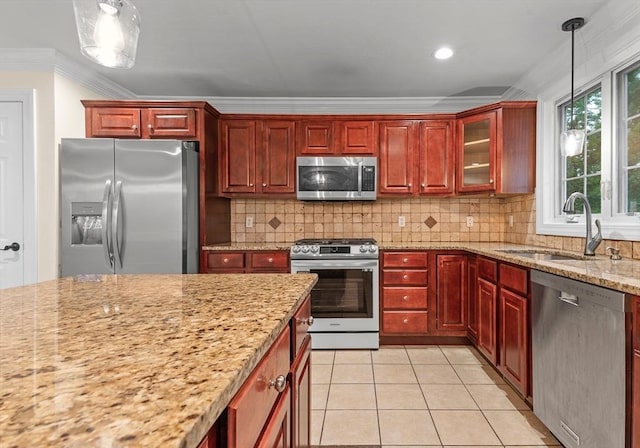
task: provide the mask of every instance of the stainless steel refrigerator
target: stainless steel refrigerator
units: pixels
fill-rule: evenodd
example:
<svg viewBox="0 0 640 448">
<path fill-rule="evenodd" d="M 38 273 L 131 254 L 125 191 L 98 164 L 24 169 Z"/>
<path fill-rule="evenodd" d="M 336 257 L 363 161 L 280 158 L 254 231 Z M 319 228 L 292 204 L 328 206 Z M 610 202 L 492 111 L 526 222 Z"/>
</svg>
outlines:
<svg viewBox="0 0 640 448">
<path fill-rule="evenodd" d="M 198 273 L 198 143 L 172 140 L 76 139 L 62 139 L 60 150 L 60 207 L 61 229 L 60 263 L 62 276 L 83 274 L 186 273 Z"/>
</svg>

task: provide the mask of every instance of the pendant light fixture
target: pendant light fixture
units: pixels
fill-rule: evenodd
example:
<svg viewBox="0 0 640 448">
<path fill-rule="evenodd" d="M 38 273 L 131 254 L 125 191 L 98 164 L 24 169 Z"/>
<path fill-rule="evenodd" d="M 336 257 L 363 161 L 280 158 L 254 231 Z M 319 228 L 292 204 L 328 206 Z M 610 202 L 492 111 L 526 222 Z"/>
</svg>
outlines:
<svg viewBox="0 0 640 448">
<path fill-rule="evenodd" d="M 575 18 L 565 21 L 562 25 L 562 31 L 571 31 L 571 119 L 569 125 L 569 129 L 562 132 L 560 136 L 560 142 L 561 154 L 564 156 L 575 156 L 582 153 L 586 138 L 586 134 L 584 130 L 580 129 L 575 129 L 574 108 L 574 52 L 575 48 L 574 39 L 574 34 L 575 30 L 580 29 L 585 23 L 584 18 Z"/>
<path fill-rule="evenodd" d="M 135 6 L 128 0 L 73 0 L 74 11 L 78 35 L 82 54 L 95 63 L 112 68 L 123 68 L 127 69 L 134 66 L 140 29 L 140 16 Z"/>
</svg>

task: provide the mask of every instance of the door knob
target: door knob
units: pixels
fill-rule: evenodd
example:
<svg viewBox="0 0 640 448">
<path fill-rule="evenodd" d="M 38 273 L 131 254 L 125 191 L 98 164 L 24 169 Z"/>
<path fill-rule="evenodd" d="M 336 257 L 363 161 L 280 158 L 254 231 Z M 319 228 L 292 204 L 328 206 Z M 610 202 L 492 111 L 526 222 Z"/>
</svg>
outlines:
<svg viewBox="0 0 640 448">
<path fill-rule="evenodd" d="M 21 248 L 20 247 L 19 243 L 15 242 L 14 241 L 11 245 L 7 245 L 2 249 L 0 249 L 0 250 L 5 251 L 11 250 L 13 251 L 17 251 Z"/>
</svg>

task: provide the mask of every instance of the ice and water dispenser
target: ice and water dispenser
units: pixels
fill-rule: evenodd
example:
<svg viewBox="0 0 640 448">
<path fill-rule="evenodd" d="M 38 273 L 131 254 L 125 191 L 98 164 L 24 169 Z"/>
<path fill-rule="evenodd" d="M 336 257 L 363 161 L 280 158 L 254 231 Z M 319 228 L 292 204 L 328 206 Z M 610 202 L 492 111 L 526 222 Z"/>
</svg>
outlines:
<svg viewBox="0 0 640 448">
<path fill-rule="evenodd" d="M 102 210 L 103 202 L 71 202 L 71 245 L 102 245 L 102 231 L 103 227 Z"/>
</svg>

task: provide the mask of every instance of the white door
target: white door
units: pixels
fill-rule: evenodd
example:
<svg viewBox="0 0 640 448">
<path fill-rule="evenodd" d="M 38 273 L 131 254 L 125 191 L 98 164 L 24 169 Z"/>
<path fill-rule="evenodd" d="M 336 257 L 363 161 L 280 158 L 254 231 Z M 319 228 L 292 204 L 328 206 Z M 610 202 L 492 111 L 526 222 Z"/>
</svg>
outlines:
<svg viewBox="0 0 640 448">
<path fill-rule="evenodd" d="M 25 283 L 23 254 L 24 236 L 24 221 L 23 154 L 23 103 L 18 101 L 0 102 L 0 289 L 21 285 Z"/>
</svg>

